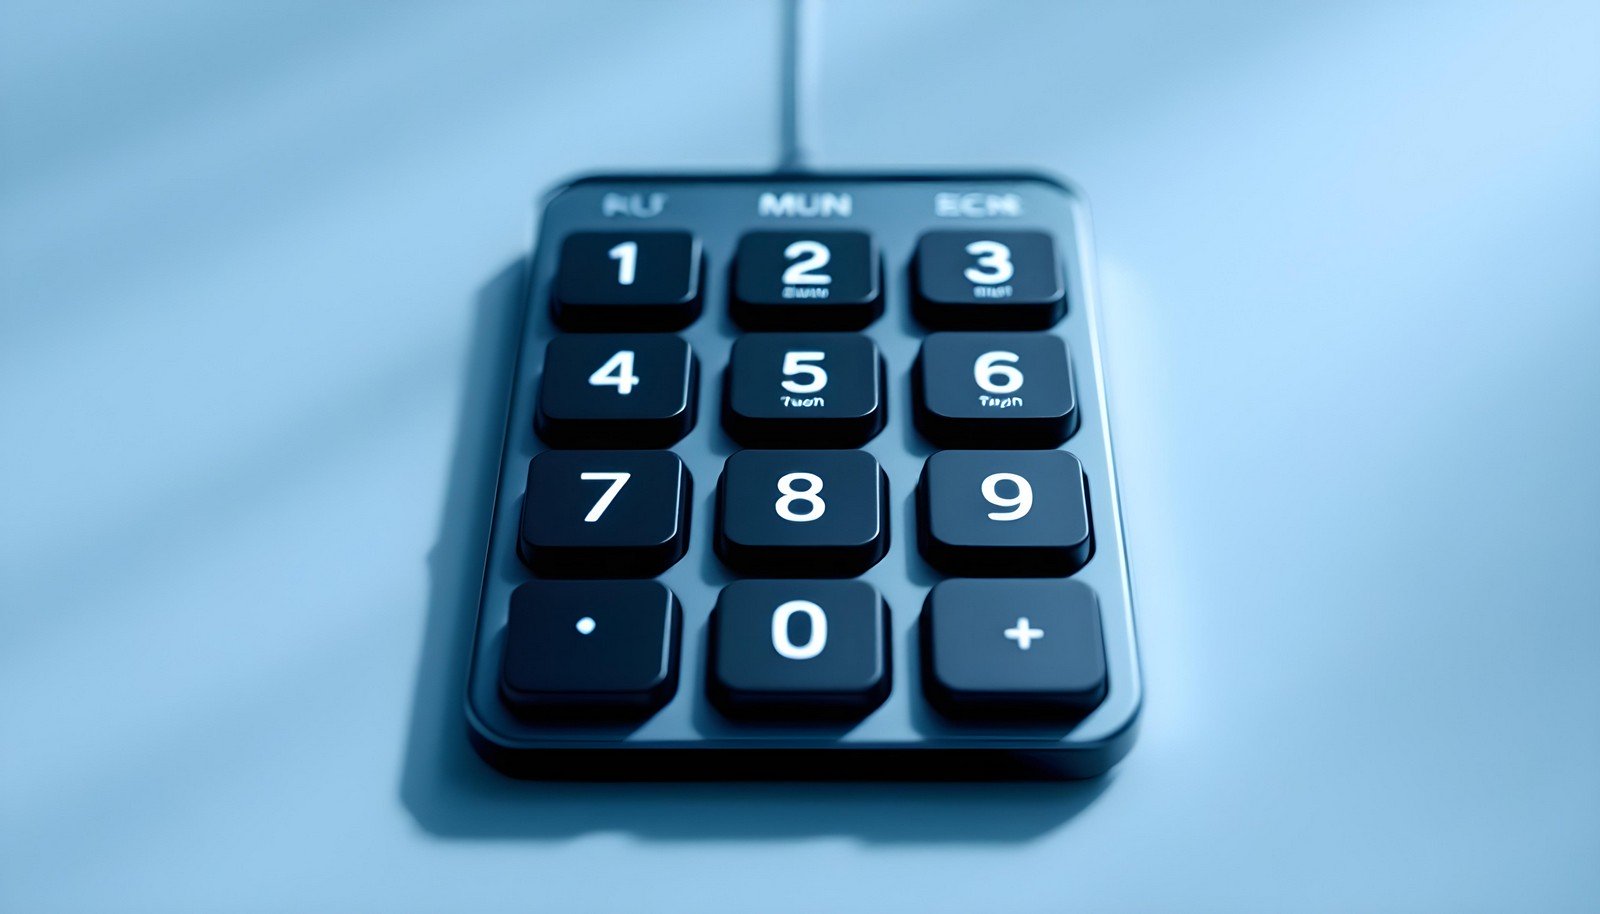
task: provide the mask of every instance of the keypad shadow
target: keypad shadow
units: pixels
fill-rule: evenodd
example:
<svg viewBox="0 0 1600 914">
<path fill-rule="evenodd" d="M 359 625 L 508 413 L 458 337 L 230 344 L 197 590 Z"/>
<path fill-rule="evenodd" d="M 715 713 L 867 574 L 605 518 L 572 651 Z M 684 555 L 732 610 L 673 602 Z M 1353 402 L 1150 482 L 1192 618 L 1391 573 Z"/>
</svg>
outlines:
<svg viewBox="0 0 1600 914">
<path fill-rule="evenodd" d="M 496 274 L 477 294 L 465 382 L 438 537 L 428 557 L 430 586 L 399 781 L 399 800 L 422 829 L 439 838 L 560 841 L 598 832 L 623 832 L 645 840 L 768 840 L 839 835 L 880 843 L 1027 841 L 1063 827 L 1114 783 L 1114 775 L 1075 782 L 812 781 L 652 782 L 520 781 L 501 774 L 479 758 L 468 743 L 462 696 L 474 633 L 477 595 L 499 460 L 496 431 L 504 422 L 505 397 L 515 363 L 523 298 L 523 261 L 519 259 Z M 700 687 L 692 678 L 683 687 Z"/>
</svg>

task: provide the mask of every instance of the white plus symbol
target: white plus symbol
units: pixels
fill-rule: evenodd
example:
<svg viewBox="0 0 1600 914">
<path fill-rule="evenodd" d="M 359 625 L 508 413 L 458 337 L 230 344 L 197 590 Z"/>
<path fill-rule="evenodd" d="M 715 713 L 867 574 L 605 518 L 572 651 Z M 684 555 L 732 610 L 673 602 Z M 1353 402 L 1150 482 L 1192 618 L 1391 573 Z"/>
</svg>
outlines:
<svg viewBox="0 0 1600 914">
<path fill-rule="evenodd" d="M 1042 638 L 1045 634 L 1043 630 L 1030 627 L 1030 620 L 1026 617 L 1020 617 L 1017 621 L 1016 627 L 1005 630 L 1004 637 L 1016 641 L 1019 648 L 1023 650 L 1028 650 L 1033 640 Z"/>
</svg>

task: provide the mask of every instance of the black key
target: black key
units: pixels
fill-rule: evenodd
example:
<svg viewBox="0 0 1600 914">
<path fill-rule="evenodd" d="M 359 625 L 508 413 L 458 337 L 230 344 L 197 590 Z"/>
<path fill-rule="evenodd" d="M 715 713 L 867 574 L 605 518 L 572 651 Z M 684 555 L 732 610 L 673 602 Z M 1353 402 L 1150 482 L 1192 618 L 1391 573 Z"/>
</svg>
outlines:
<svg viewBox="0 0 1600 914">
<path fill-rule="evenodd" d="M 882 313 L 879 255 L 871 236 L 862 231 L 760 231 L 745 234 L 739 241 L 734 270 L 732 316 L 741 325 L 750 329 L 856 329 L 866 326 Z"/>
<path fill-rule="evenodd" d="M 538 574 L 553 577 L 639 577 L 656 575 L 680 560 L 687 549 L 692 480 L 682 460 L 669 451 L 542 451 L 531 460 L 520 525 L 519 551 L 526 563 Z"/>
<path fill-rule="evenodd" d="M 864 451 L 743 450 L 729 456 L 719 483 L 716 550 L 726 564 L 740 571 L 757 575 L 815 577 L 850 577 L 865 571 L 881 559 L 888 548 L 887 479 L 875 459 Z"/>
<path fill-rule="evenodd" d="M 723 588 L 711 619 L 708 694 L 721 710 L 733 716 L 858 719 L 882 704 L 890 690 L 890 661 L 887 606 L 872 586 L 858 581 L 742 580 Z"/>
<path fill-rule="evenodd" d="M 750 447 L 859 447 L 882 430 L 886 417 L 884 364 L 875 344 L 863 335 L 847 333 L 798 333 L 794 334 L 747 334 L 736 341 L 732 349 L 724 394 L 723 423 L 732 438 Z"/>
<path fill-rule="evenodd" d="M 918 243 L 914 267 L 917 317 L 928 326 L 983 329 L 1040 329 L 1054 325 L 1065 313 L 1065 287 L 1052 236 L 1042 231 L 937 231 L 924 234 Z"/>
<path fill-rule="evenodd" d="M 1105 698 L 1107 675 L 1099 608 L 1095 593 L 1083 582 L 1054 580 L 981 581 L 958 579 L 939 582 L 930 592 L 921 619 L 924 688 L 932 704 L 945 714 L 958 717 L 1078 719 L 1094 709 Z"/>
<path fill-rule="evenodd" d="M 638 231 L 630 232 L 580 232 L 569 235 L 562 245 L 555 288 L 554 315 L 558 324 L 569 330 L 675 330 L 689 325 L 700 313 L 702 256 L 700 242 L 688 231 Z"/>
<path fill-rule="evenodd" d="M 513 591 L 505 633 L 501 681 L 501 695 L 517 710 L 530 714 L 577 715 L 595 718 L 647 716 L 662 707 L 676 693 L 682 622 L 679 602 L 669 589 L 655 581 L 532 581 Z"/>
<path fill-rule="evenodd" d="M 913 373 L 915 422 L 924 437 L 945 447 L 987 447 L 1054 448 L 1068 439 L 1077 429 L 1079 418 L 1070 362 L 1064 340 L 1043 333 L 945 333 L 930 334 L 924 342 Z"/>
<path fill-rule="evenodd" d="M 1029 575 L 1067 576 L 1088 562 L 1093 546 L 1085 476 L 1077 457 L 1062 451 L 951 451 L 937 452 L 927 460 L 917 493 L 919 547 L 928 562 L 946 573 L 987 577 Z"/>
<path fill-rule="evenodd" d="M 555 337 L 547 346 L 542 373 L 535 429 L 546 442 L 559 447 L 664 447 L 679 441 L 693 426 L 696 415 L 698 364 L 687 342 L 672 334 L 570 334 Z"/>
</svg>

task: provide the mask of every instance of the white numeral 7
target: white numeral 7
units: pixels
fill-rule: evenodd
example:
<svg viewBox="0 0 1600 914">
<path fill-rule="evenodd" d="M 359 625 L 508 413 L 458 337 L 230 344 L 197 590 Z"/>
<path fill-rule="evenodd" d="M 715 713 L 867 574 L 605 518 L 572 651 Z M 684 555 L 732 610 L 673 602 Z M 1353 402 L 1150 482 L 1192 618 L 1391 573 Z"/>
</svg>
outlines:
<svg viewBox="0 0 1600 914">
<path fill-rule="evenodd" d="M 586 481 L 610 481 L 610 485 L 584 518 L 585 522 L 592 523 L 598 521 L 623 487 L 631 477 L 631 473 L 623 472 L 584 472 L 580 474 L 580 479 Z"/>
</svg>

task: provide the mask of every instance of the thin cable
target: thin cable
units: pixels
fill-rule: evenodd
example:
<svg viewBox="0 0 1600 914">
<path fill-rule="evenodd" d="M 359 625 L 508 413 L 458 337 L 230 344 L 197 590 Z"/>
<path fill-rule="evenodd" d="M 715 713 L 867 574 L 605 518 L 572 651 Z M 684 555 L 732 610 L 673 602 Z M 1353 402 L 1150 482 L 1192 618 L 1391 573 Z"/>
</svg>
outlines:
<svg viewBox="0 0 1600 914">
<path fill-rule="evenodd" d="M 808 104 L 814 94 L 812 80 L 816 68 L 810 65 L 811 59 L 813 6 L 805 0 L 784 0 L 782 62 L 779 137 L 779 154 L 776 170 L 780 172 L 804 171 L 807 159 L 802 140 L 809 113 Z"/>
</svg>

